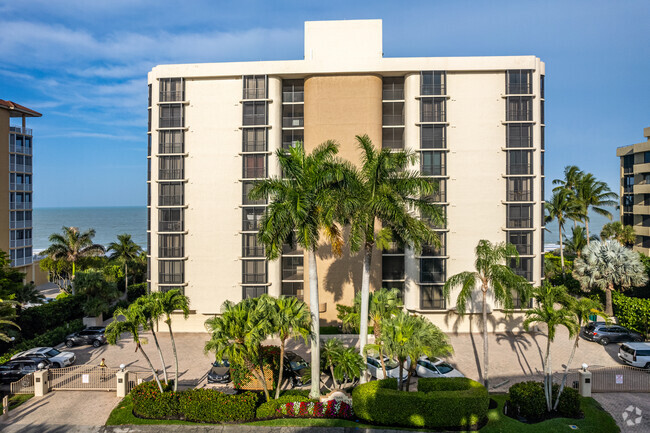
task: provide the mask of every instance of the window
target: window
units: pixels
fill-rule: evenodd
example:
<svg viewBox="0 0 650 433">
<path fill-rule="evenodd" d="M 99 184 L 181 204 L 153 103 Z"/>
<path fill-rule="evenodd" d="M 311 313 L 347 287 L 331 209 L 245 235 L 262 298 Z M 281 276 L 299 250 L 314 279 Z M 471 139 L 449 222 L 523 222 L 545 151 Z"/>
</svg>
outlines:
<svg viewBox="0 0 650 433">
<path fill-rule="evenodd" d="M 304 80 L 301 79 L 297 80 L 283 80 L 282 87 L 283 94 L 282 98 L 283 102 L 304 102 Z"/>
<path fill-rule="evenodd" d="M 506 121 L 532 121 L 532 97 L 508 97 L 507 100 Z"/>
<path fill-rule="evenodd" d="M 533 258 L 520 258 L 517 266 L 516 261 L 513 257 L 510 262 L 510 267 L 513 271 L 516 274 L 523 277 L 528 281 L 532 281 L 533 277 L 532 268 L 533 262 Z"/>
<path fill-rule="evenodd" d="M 542 100 L 540 102 L 540 122 L 542 125 L 545 124 L 545 113 L 544 106 L 545 102 L 546 101 Z"/>
<path fill-rule="evenodd" d="M 256 200 L 250 199 L 249 196 L 250 191 L 254 188 L 256 182 L 252 181 L 243 181 L 242 184 L 242 195 L 243 193 L 242 202 L 243 205 L 255 205 L 266 204 L 267 202 L 265 198 L 260 199 Z"/>
<path fill-rule="evenodd" d="M 242 209 L 242 231 L 258 231 L 260 223 L 265 211 L 265 207 L 246 207 Z"/>
<path fill-rule="evenodd" d="M 446 72 L 442 71 L 421 71 L 421 88 L 420 95 L 446 95 Z"/>
<path fill-rule="evenodd" d="M 161 156 L 159 159 L 159 180 L 180 180 L 184 178 L 184 158 L 181 156 Z"/>
<path fill-rule="evenodd" d="M 259 244 L 257 237 L 257 233 L 243 233 L 242 236 L 242 257 L 264 257 L 264 249 L 263 245 Z"/>
<path fill-rule="evenodd" d="M 404 281 L 383 281 L 381 287 L 389 290 L 396 289 L 399 291 L 398 298 L 403 301 L 404 285 L 405 285 Z"/>
<path fill-rule="evenodd" d="M 425 151 L 420 154 L 421 162 L 421 166 L 420 171 L 422 176 L 442 176 L 446 175 L 445 164 L 446 155 L 445 152 L 431 151 Z"/>
<path fill-rule="evenodd" d="M 243 152 L 263 152 L 267 150 L 267 128 L 251 128 L 249 129 L 244 129 L 242 134 L 243 138 Z"/>
<path fill-rule="evenodd" d="M 282 281 L 289 280 L 304 281 L 304 257 L 282 257 Z"/>
<path fill-rule="evenodd" d="M 180 130 L 176 130 L 172 131 L 159 131 L 159 154 L 179 154 L 184 153 L 184 131 Z"/>
<path fill-rule="evenodd" d="M 382 255 L 382 280 L 402 280 L 405 278 L 404 273 L 405 269 L 404 256 L 392 256 Z"/>
<path fill-rule="evenodd" d="M 446 278 L 445 269 L 445 259 L 439 258 L 420 258 L 420 283 L 426 284 L 427 283 L 444 283 Z"/>
<path fill-rule="evenodd" d="M 262 295 L 267 293 L 267 288 L 264 286 L 244 286 L 242 290 L 243 290 L 243 294 L 242 295 L 244 299 L 249 298 L 256 298 Z"/>
<path fill-rule="evenodd" d="M 532 70 L 511 70 L 506 72 L 506 94 L 532 94 Z"/>
<path fill-rule="evenodd" d="M 183 110 L 183 104 L 167 104 L 165 105 L 161 105 L 159 109 L 160 114 L 159 123 L 159 128 L 184 127 Z"/>
<path fill-rule="evenodd" d="M 533 201 L 533 195 L 532 190 L 533 178 L 526 178 L 517 177 L 513 178 L 507 178 L 507 201 Z"/>
<path fill-rule="evenodd" d="M 420 103 L 421 113 L 421 122 L 446 122 L 446 117 L 445 112 L 446 100 L 443 98 L 422 98 Z"/>
<path fill-rule="evenodd" d="M 441 149 L 446 148 L 446 125 L 421 125 L 420 130 L 420 138 L 421 140 L 420 147 L 424 149 Z"/>
<path fill-rule="evenodd" d="M 266 125 L 266 114 L 267 106 L 266 102 L 243 102 L 243 126 L 254 125 Z"/>
<path fill-rule="evenodd" d="M 545 148 L 545 126 L 541 126 L 540 129 L 540 139 L 541 149 L 544 150 Z"/>
<path fill-rule="evenodd" d="M 282 130 L 282 145 L 285 150 L 289 149 L 296 146 L 300 143 L 304 142 L 304 131 L 297 129 L 292 129 L 288 130 Z"/>
<path fill-rule="evenodd" d="M 382 148 L 395 149 L 404 149 L 404 128 L 383 128 L 382 135 Z"/>
<path fill-rule="evenodd" d="M 427 285 L 420 285 L 420 305 L 421 309 L 446 309 L 446 302 L 443 295 L 441 286 Z"/>
<path fill-rule="evenodd" d="M 507 152 L 507 175 L 524 175 L 533 174 L 532 169 L 532 163 L 533 155 L 532 151 L 524 150 L 512 150 Z"/>
<path fill-rule="evenodd" d="M 244 284 L 262 284 L 266 283 L 266 268 L 267 262 L 264 260 L 242 260 L 242 269 L 243 277 L 242 279 Z"/>
<path fill-rule="evenodd" d="M 440 242 L 440 246 L 430 245 L 423 245 L 420 255 L 423 257 L 436 256 L 446 256 L 446 233 L 440 231 L 438 234 Z"/>
<path fill-rule="evenodd" d="M 148 110 L 148 132 L 151 132 L 152 126 L 152 111 L 150 107 Z"/>
<path fill-rule="evenodd" d="M 541 98 L 545 98 L 544 93 L 545 95 L 545 77 L 546 76 L 542 75 L 540 77 L 540 96 Z"/>
<path fill-rule="evenodd" d="M 282 116 L 283 122 L 282 124 L 283 128 L 300 128 L 304 127 L 304 104 L 288 104 L 282 106 Z"/>
<path fill-rule="evenodd" d="M 264 99 L 267 97 L 266 88 L 266 76 L 262 75 L 256 76 L 244 76 L 243 78 L 244 84 L 243 99 Z"/>
<path fill-rule="evenodd" d="M 159 258 L 180 258 L 184 256 L 184 236 L 180 234 L 167 234 L 163 235 L 159 235 Z"/>
<path fill-rule="evenodd" d="M 304 283 L 300 281 L 283 281 L 281 284 L 281 294 L 284 296 L 292 296 L 302 300 L 304 296 L 304 293 L 303 289 Z"/>
<path fill-rule="evenodd" d="M 532 136 L 532 124 L 508 124 L 506 131 L 506 147 L 511 148 L 524 148 L 533 147 Z"/>
<path fill-rule="evenodd" d="M 180 260 L 158 260 L 159 276 L 159 283 L 164 284 L 180 284 L 184 282 L 184 261 Z"/>
<path fill-rule="evenodd" d="M 520 295 L 516 290 L 514 290 L 510 293 L 512 294 L 513 308 L 517 309 L 528 308 L 532 308 L 532 302 L 533 302 L 532 298 L 528 300 L 528 301 L 525 305 Z"/>
<path fill-rule="evenodd" d="M 152 105 L 152 85 L 150 84 L 148 84 L 148 107 L 151 107 Z"/>
<path fill-rule="evenodd" d="M 527 231 L 508 231 L 508 243 L 512 244 L 516 247 L 519 254 L 522 255 L 532 255 L 532 236 L 533 232 Z"/>
<path fill-rule="evenodd" d="M 643 163 L 650 163 L 650 151 L 647 151 L 643 153 Z"/>
<path fill-rule="evenodd" d="M 266 164 L 267 156 L 262 154 L 247 154 L 242 157 L 244 158 L 243 165 L 243 178 L 264 178 L 267 176 L 266 171 Z"/>
<path fill-rule="evenodd" d="M 623 214 L 622 219 L 622 223 L 625 225 L 632 225 L 634 224 L 633 219 L 633 214 L 632 214 L 626 213 L 628 214 Z"/>
<path fill-rule="evenodd" d="M 628 176 L 624 176 L 623 178 L 623 182 L 624 192 L 627 193 L 632 193 L 633 191 L 634 181 L 634 177 L 635 176 L 632 175 Z"/>
<path fill-rule="evenodd" d="M 507 228 L 532 228 L 532 217 L 533 205 L 507 204 Z"/>
<path fill-rule="evenodd" d="M 386 102 L 382 104 L 382 117 L 384 126 L 400 126 L 404 125 L 404 102 Z"/>
<path fill-rule="evenodd" d="M 167 78 L 163 79 L 160 79 L 159 83 L 160 91 L 160 102 L 184 101 L 184 80 L 181 78 Z"/>
<path fill-rule="evenodd" d="M 434 183 L 435 191 L 433 194 L 428 197 L 428 201 L 432 203 L 445 203 L 447 199 L 446 196 L 446 179 L 435 179 L 433 183 Z"/>
<path fill-rule="evenodd" d="M 445 206 L 440 206 L 439 208 L 441 211 L 443 221 L 437 223 L 435 222 L 430 218 L 426 217 L 421 214 L 420 216 L 424 221 L 428 222 L 433 229 L 445 229 L 446 227 L 446 221 L 447 207 Z"/>
<path fill-rule="evenodd" d="M 382 100 L 404 100 L 404 77 L 383 77 L 383 85 Z"/>
<path fill-rule="evenodd" d="M 180 206 L 184 205 L 184 186 L 182 182 L 172 182 L 168 183 L 163 183 L 159 184 L 159 206 Z"/>
</svg>

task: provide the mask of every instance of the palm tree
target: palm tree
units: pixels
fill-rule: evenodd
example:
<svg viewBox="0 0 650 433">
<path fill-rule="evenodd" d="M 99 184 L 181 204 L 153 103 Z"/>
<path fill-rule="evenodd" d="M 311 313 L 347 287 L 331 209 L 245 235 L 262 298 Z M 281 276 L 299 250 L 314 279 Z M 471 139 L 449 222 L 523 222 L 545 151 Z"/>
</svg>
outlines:
<svg viewBox="0 0 650 433">
<path fill-rule="evenodd" d="M 517 293 L 524 302 L 529 298 L 530 284 L 522 277 L 515 274 L 511 268 L 503 263 L 507 260 L 514 260 L 518 266 L 519 260 L 519 255 L 515 246 L 511 244 L 502 243 L 494 244 L 487 240 L 480 240 L 475 250 L 476 255 L 475 266 L 475 271 L 465 271 L 450 277 L 443 287 L 443 295 L 447 301 L 455 287 L 462 287 L 456 302 L 456 309 L 459 315 L 465 315 L 467 302 L 471 300 L 475 291 L 479 289 L 482 296 L 483 336 L 483 349 L 484 353 L 483 368 L 484 385 L 488 389 L 488 347 L 487 314 L 487 298 L 489 292 L 496 302 L 502 306 L 508 311 L 513 308 L 513 291 Z"/>
<path fill-rule="evenodd" d="M 165 383 L 169 383 L 167 371 L 162 350 L 161 350 L 155 329 L 158 321 L 163 314 L 160 303 L 156 301 L 156 296 L 152 294 L 138 297 L 128 308 L 129 310 L 133 310 L 134 314 L 141 317 L 141 322 L 144 329 L 151 332 L 161 361 Z"/>
<path fill-rule="evenodd" d="M 589 245 L 590 241 L 589 236 L 589 215 L 590 207 L 595 213 L 607 217 L 610 221 L 612 218 L 612 214 L 602 206 L 618 206 L 618 195 L 610 190 L 608 186 L 605 182 L 599 181 L 590 173 L 581 177 L 576 188 L 576 196 L 580 205 L 583 218 L 585 223 L 587 243 Z"/>
<path fill-rule="evenodd" d="M 42 253 L 55 260 L 62 259 L 72 264 L 72 278 L 74 278 L 76 270 L 76 264 L 79 259 L 103 254 L 105 251 L 104 246 L 91 242 L 95 235 L 95 229 L 90 229 L 85 232 L 81 233 L 77 227 L 64 227 L 62 229 L 63 234 L 54 233 L 50 235 L 49 240 L 52 244 Z"/>
<path fill-rule="evenodd" d="M 33 283 L 26 283 L 28 284 L 23 284 L 17 287 L 12 300 L 16 302 L 16 309 L 19 314 L 21 310 L 26 304 L 39 304 L 45 302 L 45 297 L 36 287 Z"/>
<path fill-rule="evenodd" d="M 612 291 L 617 287 L 624 289 L 645 284 L 648 280 L 645 268 L 639 259 L 639 255 L 616 241 L 609 240 L 604 242 L 596 240 L 585 248 L 581 257 L 575 260 L 573 275 L 580 283 L 584 291 L 595 287 L 605 291 L 606 298 L 605 307 L 605 314 L 613 316 L 612 299 Z"/>
<path fill-rule="evenodd" d="M 265 379 L 264 364 L 261 358 L 261 344 L 273 331 L 273 325 L 270 319 L 273 302 L 267 295 L 263 295 L 258 298 L 247 298 L 236 304 L 229 301 L 224 302 L 220 316 L 206 320 L 205 325 L 211 336 L 210 340 L 205 343 L 204 352 L 214 351 L 217 358 L 227 358 L 232 363 L 238 363 L 244 365 L 262 385 L 267 401 L 270 401 L 269 390 Z M 311 381 L 318 384 L 318 380 Z M 319 375 L 313 375 L 317 379 Z"/>
<path fill-rule="evenodd" d="M 578 326 L 578 330 L 581 329 L 583 323 L 589 321 L 591 315 L 599 315 L 609 322 L 609 317 L 602 312 L 603 307 L 600 302 L 587 298 L 580 298 L 571 302 L 567 305 L 564 306 L 574 314 Z M 574 357 L 577 348 L 579 343 L 580 335 L 577 331 L 569 359 L 566 365 L 557 397 L 552 410 L 557 410 L 560 398 L 565 386 L 570 366 Z"/>
<path fill-rule="evenodd" d="M 0 299 L 0 325 L 5 326 L 12 326 L 18 328 L 20 331 L 20 328 L 17 324 L 10 320 L 14 318 L 16 315 L 14 307 L 15 307 L 16 303 L 15 301 L 7 301 Z M 0 329 L 0 340 L 6 342 L 10 342 L 14 340 Z"/>
<path fill-rule="evenodd" d="M 338 144 L 333 141 L 327 141 L 314 149 L 311 154 L 306 154 L 304 146 L 300 143 L 288 150 L 277 150 L 276 155 L 284 177 L 267 179 L 258 183 L 248 195 L 253 199 L 270 198 L 271 201 L 261 222 L 258 236 L 260 241 L 265 247 L 267 259 L 274 260 L 280 256 L 283 244 L 293 245 L 294 241 L 309 253 L 309 275 L 310 307 L 312 318 L 311 368 L 313 377 L 318 377 L 320 369 L 319 328 L 320 324 L 318 283 L 316 255 L 320 239 L 320 232 L 324 233 L 330 242 L 333 253 L 340 256 L 343 243 L 341 231 L 335 220 L 344 213 L 341 207 L 347 204 L 348 200 L 341 200 L 341 192 L 349 190 L 349 184 L 352 180 L 352 167 L 334 156 L 338 153 Z M 316 399 L 320 394 L 318 380 L 312 380 L 310 396 Z"/>
<path fill-rule="evenodd" d="M 180 311 L 186 320 L 189 316 L 189 299 L 177 289 L 173 289 L 165 292 L 154 292 L 153 294 L 155 302 L 157 302 L 159 310 L 165 317 L 164 321 L 168 327 L 171 340 L 173 353 L 175 361 L 174 391 L 177 391 L 178 387 L 179 367 L 178 359 L 174 336 L 172 330 L 172 320 L 171 315 L 176 311 Z"/>
<path fill-rule="evenodd" d="M 564 226 L 568 219 L 573 219 L 578 218 L 579 212 L 579 207 L 572 197 L 572 193 L 568 190 L 562 189 L 563 190 L 554 191 L 550 200 L 545 202 L 545 209 L 547 214 L 545 218 L 547 223 L 557 219 L 558 224 L 560 249 L 561 267 L 563 274 L 565 268 L 564 263 L 563 230 Z"/>
<path fill-rule="evenodd" d="M 109 257 L 111 259 L 123 263 L 124 267 L 125 285 L 125 290 L 124 295 L 127 296 L 128 286 L 128 264 L 138 258 L 142 250 L 136 243 L 132 241 L 131 236 L 132 235 L 124 233 L 117 236 L 118 242 L 111 242 L 108 247 L 108 251 L 113 251 Z"/>
<path fill-rule="evenodd" d="M 565 286 L 554 286 L 549 283 L 545 283 L 540 287 L 533 289 L 533 296 L 537 301 L 537 306 L 530 310 L 526 311 L 526 318 L 523 323 L 524 327 L 528 332 L 531 323 L 543 323 L 547 325 L 547 339 L 546 354 L 544 360 L 545 379 L 544 380 L 544 389 L 547 406 L 547 411 L 550 413 L 553 407 L 552 394 L 551 344 L 554 340 L 557 328 L 563 325 L 569 332 L 570 339 L 579 331 L 579 328 L 576 317 L 568 306 L 571 305 L 573 299 L 568 294 Z"/>
<path fill-rule="evenodd" d="M 629 247 L 633 245 L 636 239 L 636 235 L 632 226 L 628 225 L 624 225 L 619 221 L 614 221 L 616 222 L 606 223 L 603 227 L 600 234 L 601 240 L 605 241 L 610 239 L 614 239 L 626 246 Z"/>
<path fill-rule="evenodd" d="M 139 350 L 147 362 L 160 391 L 162 393 L 163 389 L 157 374 L 150 359 L 142 347 L 143 342 L 140 338 L 140 327 L 142 324 L 142 316 L 133 309 L 117 309 L 114 314 L 114 319 L 106 328 L 105 335 L 109 344 L 116 344 L 123 333 L 129 333 L 133 338 L 134 343 L 136 344 L 136 352 Z M 125 319 L 120 321 L 120 316 Z"/>
<path fill-rule="evenodd" d="M 350 198 L 354 205 L 351 219 L 350 248 L 352 252 L 358 252 L 362 247 L 364 256 L 361 288 L 360 333 L 359 339 L 360 353 L 363 354 L 368 335 L 369 287 L 371 263 L 373 250 L 376 245 L 381 249 L 388 248 L 388 240 L 397 240 L 400 244 L 411 245 L 418 251 L 423 243 L 439 245 L 440 241 L 427 220 L 439 226 L 444 220 L 442 209 L 426 200 L 436 189 L 434 183 L 422 177 L 416 172 L 408 170 L 409 166 L 417 162 L 419 156 L 413 152 L 395 152 L 389 149 L 376 149 L 367 134 L 356 138 L 362 154 L 362 165 L 357 174 L 358 180 Z M 376 221 L 382 221 L 383 229 L 376 231 Z M 422 215 L 422 220 L 413 215 L 413 210 Z"/>
<path fill-rule="evenodd" d="M 333 385 L 332 389 L 344 389 L 354 385 L 357 379 L 361 377 L 362 373 L 366 368 L 366 363 L 363 357 L 358 353 L 354 347 L 344 347 L 341 341 L 337 338 L 332 338 L 325 341 L 321 341 L 323 363 L 325 368 L 329 370 Z"/>
<path fill-rule="evenodd" d="M 572 236 L 570 239 L 565 237 L 564 240 L 564 244 L 569 252 L 575 253 L 577 257 L 580 257 L 582 252 L 583 248 L 588 244 L 584 227 L 580 226 L 574 226 L 572 229 Z M 597 236 L 591 236 L 591 240 L 597 240 Z"/>
<path fill-rule="evenodd" d="M 278 384 L 276 388 L 275 399 L 279 398 L 283 381 L 284 357 L 286 342 L 290 337 L 302 337 L 306 342 L 311 334 L 311 315 L 307 306 L 304 302 L 294 297 L 281 297 L 274 300 L 274 304 L 271 311 L 271 319 L 274 332 L 280 340 L 280 360 Z M 315 376 L 314 380 L 318 381 L 320 379 Z"/>
<path fill-rule="evenodd" d="M 558 185 L 552 191 L 556 192 L 563 190 L 572 192 L 576 193 L 576 188 L 578 184 L 584 175 L 584 173 L 577 166 L 574 165 L 570 166 L 565 166 L 564 173 L 564 179 L 556 179 L 552 181 L 553 185 Z"/>
</svg>

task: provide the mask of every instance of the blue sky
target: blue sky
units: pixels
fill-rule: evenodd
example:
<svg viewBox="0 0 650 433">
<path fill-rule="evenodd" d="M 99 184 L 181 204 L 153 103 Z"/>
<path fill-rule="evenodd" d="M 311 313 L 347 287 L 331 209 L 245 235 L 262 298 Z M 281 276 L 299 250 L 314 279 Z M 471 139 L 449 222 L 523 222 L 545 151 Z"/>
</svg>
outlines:
<svg viewBox="0 0 650 433">
<path fill-rule="evenodd" d="M 385 57 L 441 56 L 536 55 L 546 63 L 546 157 L 547 193 L 552 179 L 561 177 L 564 165 L 575 164 L 618 188 L 616 147 L 643 141 L 643 128 L 650 126 L 650 1 L 458 1 L 360 2 L 340 1 L 162 1 L 122 0 L 100 1 L 76 0 L 0 0 L 0 99 L 13 100 L 45 114 L 42 118 L 29 121 L 35 132 L 35 207 L 146 205 L 146 74 L 155 64 L 174 63 L 302 59 L 304 20 L 383 18 Z"/>
</svg>

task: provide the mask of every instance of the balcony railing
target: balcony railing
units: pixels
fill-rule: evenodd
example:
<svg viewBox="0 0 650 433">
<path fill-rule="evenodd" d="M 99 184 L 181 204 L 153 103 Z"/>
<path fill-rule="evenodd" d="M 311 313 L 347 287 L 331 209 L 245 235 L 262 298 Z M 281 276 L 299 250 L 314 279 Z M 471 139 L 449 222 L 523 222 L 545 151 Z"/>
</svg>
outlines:
<svg viewBox="0 0 650 433">
<path fill-rule="evenodd" d="M 10 163 L 10 171 L 26 173 L 32 173 L 32 165 L 20 164 L 14 163 Z"/>
<path fill-rule="evenodd" d="M 304 102 L 304 91 L 294 91 L 292 92 L 283 92 L 283 102 Z"/>
<path fill-rule="evenodd" d="M 388 114 L 382 116 L 383 121 L 383 125 L 388 126 L 403 126 L 404 124 L 404 115 L 400 114 Z"/>
<path fill-rule="evenodd" d="M 184 230 L 184 225 L 183 221 L 160 221 L 159 224 L 159 232 L 180 232 Z"/>
<path fill-rule="evenodd" d="M 266 92 L 265 88 L 248 88 L 243 90 L 243 98 L 246 99 L 265 99 L 266 97 Z"/>
<path fill-rule="evenodd" d="M 507 94 L 517 95 L 520 94 L 532 94 L 532 87 L 531 83 L 519 83 L 517 84 L 513 83 L 509 83 L 507 87 Z"/>
<path fill-rule="evenodd" d="M 159 127 L 162 128 L 166 128 L 183 127 L 183 118 L 181 117 L 161 117 L 159 120 Z"/>
<path fill-rule="evenodd" d="M 30 256 L 28 257 L 12 259 L 12 265 L 13 267 L 27 265 L 32 263 L 34 259 Z"/>
<path fill-rule="evenodd" d="M 32 220 L 24 220 L 20 221 L 10 221 L 10 228 L 12 229 L 25 228 L 31 228 L 32 226 Z"/>
<path fill-rule="evenodd" d="M 507 227 L 510 228 L 532 228 L 532 218 L 521 218 L 523 219 L 510 218 L 507 222 Z"/>
<path fill-rule="evenodd" d="M 252 274 L 248 273 L 244 273 L 242 277 L 244 285 L 245 284 L 262 284 L 266 283 L 266 273 Z"/>
<path fill-rule="evenodd" d="M 248 142 L 243 144 L 243 152 L 262 152 L 266 151 L 267 147 L 266 142 L 262 141 L 251 141 L 253 142 Z"/>
<path fill-rule="evenodd" d="M 445 256 L 446 254 L 446 247 L 444 244 L 439 247 L 431 246 L 433 245 L 428 245 L 422 246 L 422 249 L 420 255 L 422 257 L 428 257 Z"/>
<path fill-rule="evenodd" d="M 421 166 L 421 170 L 420 171 L 422 176 L 442 176 L 446 175 L 446 168 L 444 164 L 440 165 L 425 165 Z"/>
<path fill-rule="evenodd" d="M 507 191 L 507 201 L 533 201 L 533 196 L 532 191 Z"/>
<path fill-rule="evenodd" d="M 20 239 L 10 240 L 10 247 L 13 248 L 17 248 L 21 247 L 30 246 L 32 245 L 32 241 L 31 237 L 26 239 Z"/>
<path fill-rule="evenodd" d="M 21 146 L 13 144 L 10 144 L 10 152 L 15 153 L 19 153 L 23 154 L 32 155 L 32 147 L 30 146 Z"/>
<path fill-rule="evenodd" d="M 446 121 L 446 117 L 445 112 L 443 109 L 442 111 L 438 111 L 431 113 L 422 113 L 421 120 L 423 122 L 444 122 Z"/>
<path fill-rule="evenodd" d="M 32 134 L 32 129 L 30 128 L 25 128 L 18 126 L 10 126 L 9 131 L 10 132 L 31 136 Z"/>
<path fill-rule="evenodd" d="M 177 91 L 161 91 L 160 94 L 160 102 L 176 102 L 183 101 L 184 96 L 184 92 L 181 90 Z"/>
<path fill-rule="evenodd" d="M 532 121 L 532 110 L 526 109 L 518 109 L 514 110 L 510 109 L 511 110 L 507 110 L 507 114 L 506 117 L 507 121 Z"/>
<path fill-rule="evenodd" d="M 249 179 L 266 178 L 266 168 L 264 167 L 245 167 L 243 171 L 243 178 Z"/>
<path fill-rule="evenodd" d="M 304 266 L 299 266 L 295 268 L 285 269 L 282 270 L 282 281 L 304 281 Z"/>
<path fill-rule="evenodd" d="M 404 149 L 404 140 L 402 139 L 383 139 L 382 142 L 382 148 L 395 149 Z"/>
<path fill-rule="evenodd" d="M 183 196 L 181 195 L 177 195 L 173 196 L 159 196 L 159 206 L 183 206 Z"/>
<path fill-rule="evenodd" d="M 625 185 L 624 188 L 624 193 L 633 193 L 633 185 Z"/>
<path fill-rule="evenodd" d="M 10 202 L 10 209 L 15 210 L 28 210 L 32 209 L 32 203 L 30 202 Z"/>
<path fill-rule="evenodd" d="M 531 244 L 514 244 L 517 250 L 520 255 L 533 255 L 532 251 L 533 249 Z"/>
<path fill-rule="evenodd" d="M 179 180 L 184 179 L 184 170 L 182 169 L 160 169 L 159 172 L 159 180 Z"/>
<path fill-rule="evenodd" d="M 265 125 L 266 123 L 266 115 L 267 114 L 264 113 L 260 114 L 254 114 L 244 115 L 243 118 L 243 125 L 245 126 L 260 125 Z"/>
<path fill-rule="evenodd" d="M 286 128 L 303 127 L 304 127 L 304 118 L 302 117 L 295 117 L 292 116 L 288 117 L 283 117 L 283 121 L 282 126 Z"/>
<path fill-rule="evenodd" d="M 184 276 L 182 273 L 178 274 L 174 273 L 175 274 L 170 274 L 160 273 L 159 276 L 159 283 L 164 284 L 182 284 L 184 281 Z"/>
<path fill-rule="evenodd" d="M 404 100 L 404 90 L 403 88 L 401 89 L 384 89 L 382 95 L 382 99 L 385 100 Z"/>
<path fill-rule="evenodd" d="M 244 246 L 243 249 L 243 257 L 264 257 L 265 252 L 264 251 L 264 247 L 262 246 Z"/>
<path fill-rule="evenodd" d="M 510 175 L 525 175 L 532 174 L 532 165 L 530 164 L 520 164 L 512 163 L 507 165 L 507 174 Z"/>
<path fill-rule="evenodd" d="M 445 283 L 445 277 L 446 273 L 444 271 L 436 272 L 430 272 L 422 271 L 420 274 L 420 284 L 441 283 Z"/>
<path fill-rule="evenodd" d="M 532 142 L 532 138 L 530 137 L 508 137 L 506 144 L 507 149 L 508 148 L 528 148 L 533 147 Z"/>
<path fill-rule="evenodd" d="M 421 87 L 421 95 L 444 95 L 445 93 L 445 85 L 443 84 L 422 84 Z"/>
<path fill-rule="evenodd" d="M 18 183 L 10 183 L 10 188 L 9 186 L 10 191 L 24 191 L 31 192 L 32 190 L 32 184 Z"/>
<path fill-rule="evenodd" d="M 163 246 L 159 247 L 159 257 L 162 258 L 180 258 L 184 256 L 184 248 L 182 247 L 161 247 Z"/>
</svg>

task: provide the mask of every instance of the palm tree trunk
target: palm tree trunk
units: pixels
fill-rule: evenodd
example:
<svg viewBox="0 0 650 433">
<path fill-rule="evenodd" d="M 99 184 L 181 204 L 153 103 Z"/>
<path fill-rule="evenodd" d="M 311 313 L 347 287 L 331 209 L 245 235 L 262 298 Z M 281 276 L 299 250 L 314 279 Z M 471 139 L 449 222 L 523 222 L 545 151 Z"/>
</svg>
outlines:
<svg viewBox="0 0 650 433">
<path fill-rule="evenodd" d="M 311 355 L 311 370 L 312 376 L 310 394 L 310 398 L 320 398 L 320 336 L 319 303 L 318 282 L 316 258 L 316 246 L 314 246 L 309 253 L 309 273 L 310 295 L 310 306 L 312 317 L 312 328 Z"/>
<path fill-rule="evenodd" d="M 553 408 L 554 411 L 557 410 L 560 398 L 566 383 L 570 366 L 575 354 L 579 341 L 579 331 L 576 335 L 573 347 L 568 361 L 565 368 L 562 379 L 558 394 L 555 402 Z"/>
<path fill-rule="evenodd" d="M 547 337 L 547 349 L 545 360 L 545 378 L 544 382 L 546 402 L 547 406 L 547 411 L 550 412 L 552 408 L 552 402 L 551 367 L 551 360 L 550 345 L 551 341 L 550 337 Z"/>
<path fill-rule="evenodd" d="M 336 389 L 340 389 L 340 387 L 335 377 L 333 364 L 330 363 L 329 367 L 332 378 L 333 384 Z"/>
<path fill-rule="evenodd" d="M 410 388 L 410 383 L 413 371 L 414 371 L 414 367 L 415 363 L 412 361 L 407 371 L 406 387 L 406 391 L 409 392 Z"/>
<path fill-rule="evenodd" d="M 174 387 L 174 391 L 177 391 L 178 384 L 179 368 L 178 358 L 177 353 L 174 336 L 173 337 L 171 322 L 171 317 L 167 317 L 169 318 L 166 320 L 169 330 L 170 338 L 171 338 L 173 354 L 175 361 L 175 366 Z"/>
<path fill-rule="evenodd" d="M 151 324 L 151 330 L 153 338 L 154 338 L 155 344 L 159 354 L 162 366 L 164 377 L 165 382 L 168 384 L 168 377 L 164 360 L 162 351 L 159 345 L 159 344 L 156 333 L 155 334 L 154 328 L 153 321 Z"/>
<path fill-rule="evenodd" d="M 280 397 L 280 393 L 283 382 L 284 355 L 285 349 L 285 343 L 286 339 L 281 339 L 280 344 L 280 358 L 279 373 L 278 382 L 276 386 L 275 398 L 276 400 Z"/>
<path fill-rule="evenodd" d="M 489 391 L 488 366 L 488 341 L 487 318 L 487 307 L 486 303 L 487 287 L 483 286 L 483 303 L 482 307 L 483 327 L 483 350 L 484 354 L 483 365 L 483 377 L 484 385 Z"/>
<path fill-rule="evenodd" d="M 270 396 L 267 385 L 266 379 L 264 373 L 264 366 L 263 361 L 260 357 L 259 362 L 259 372 L 255 367 L 253 363 L 249 361 L 245 361 L 246 366 L 247 364 L 248 369 L 255 378 L 259 381 L 262 386 L 267 402 L 270 401 Z M 260 374 L 261 371 L 261 376 Z"/>
<path fill-rule="evenodd" d="M 149 366 L 153 374 L 153 376 L 158 386 L 161 393 L 163 392 L 163 389 L 156 370 L 154 368 L 152 363 L 150 359 L 143 349 L 140 343 L 138 342 L 136 347 L 136 351 L 139 349 Z"/>
<path fill-rule="evenodd" d="M 558 223 L 559 233 L 560 253 L 562 274 L 564 275 L 565 266 L 564 261 L 563 241 L 562 236 L 562 226 Z"/>
<path fill-rule="evenodd" d="M 367 343 L 368 335 L 368 321 L 369 299 L 369 280 L 372 255 L 372 245 L 366 242 L 364 250 L 364 255 L 362 279 L 361 292 L 360 330 L 359 338 L 360 354 L 365 360 L 364 349 Z M 361 375 L 360 382 L 365 383 L 369 380 L 367 370 Z M 382 359 L 382 369 L 383 367 L 383 357 Z"/>
<path fill-rule="evenodd" d="M 383 374 L 385 379 L 387 377 L 386 370 L 385 362 L 383 357 L 383 353 L 381 339 L 381 327 L 380 322 L 374 321 L 373 326 L 373 331 L 375 338 L 375 344 L 379 346 L 380 348 L 379 352 L 380 362 L 382 369 Z M 364 359 L 366 359 L 365 357 L 364 355 Z"/>
<path fill-rule="evenodd" d="M 605 308 L 605 312 L 609 317 L 613 316 L 612 294 L 612 292 L 614 289 L 612 282 L 611 284 L 610 282 L 605 290 L 606 300 Z"/>
<path fill-rule="evenodd" d="M 587 245 L 588 247 L 590 243 L 589 228 L 589 222 L 588 218 L 585 218 L 585 225 L 587 241 Z"/>
<path fill-rule="evenodd" d="M 399 375 L 397 381 L 398 385 L 397 388 L 400 392 L 402 389 L 403 383 L 402 379 L 403 371 L 403 364 L 402 360 L 398 358 L 399 364 L 399 371 L 398 369 Z"/>
</svg>

